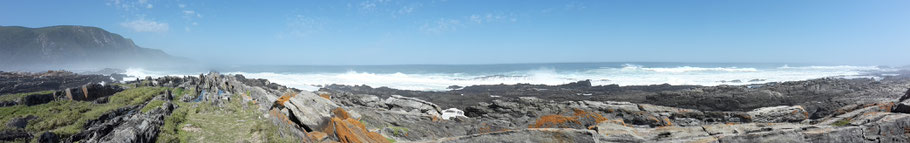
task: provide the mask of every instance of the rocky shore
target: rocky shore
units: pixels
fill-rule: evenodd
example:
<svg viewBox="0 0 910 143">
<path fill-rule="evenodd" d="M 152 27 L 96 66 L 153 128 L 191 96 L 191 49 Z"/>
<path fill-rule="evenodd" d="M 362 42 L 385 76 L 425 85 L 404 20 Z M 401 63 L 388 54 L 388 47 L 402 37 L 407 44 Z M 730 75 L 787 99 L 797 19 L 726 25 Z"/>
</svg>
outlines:
<svg viewBox="0 0 910 143">
<path fill-rule="evenodd" d="M 888 76 L 882 79 L 858 79 L 827 78 L 789 82 L 736 86 L 688 86 L 666 85 L 634 86 L 592 86 L 589 80 L 560 85 L 479 85 L 457 88 L 450 91 L 410 91 L 382 87 L 331 85 L 316 91 L 306 91 L 290 88 L 261 79 L 248 79 L 241 75 L 204 74 L 200 76 L 148 78 L 117 83 L 108 76 L 49 72 L 45 73 L 0 73 L 0 83 L 3 87 L 0 99 L 3 126 L 0 130 L 0 141 L 43 142 L 910 142 L 910 76 Z"/>
</svg>

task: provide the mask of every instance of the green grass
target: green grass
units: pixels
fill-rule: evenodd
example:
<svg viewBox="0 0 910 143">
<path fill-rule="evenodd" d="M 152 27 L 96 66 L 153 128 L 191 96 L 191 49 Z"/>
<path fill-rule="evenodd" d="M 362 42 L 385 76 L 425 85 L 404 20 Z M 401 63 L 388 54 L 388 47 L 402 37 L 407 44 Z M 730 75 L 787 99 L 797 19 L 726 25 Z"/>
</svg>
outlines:
<svg viewBox="0 0 910 143">
<path fill-rule="evenodd" d="M 834 126 L 844 126 L 849 125 L 851 121 L 848 119 L 844 119 L 840 120 L 832 124 Z"/>
<path fill-rule="evenodd" d="M 141 112 L 144 113 L 148 113 L 150 111 L 160 107 L 161 105 L 165 103 L 165 101 L 161 100 L 152 100 L 141 109 Z"/>
<path fill-rule="evenodd" d="M 56 91 L 49 90 L 47 91 L 42 91 L 25 93 L 9 94 L 4 95 L 0 95 L 0 101 L 17 101 L 22 98 L 26 96 L 40 94 L 51 94 L 55 92 Z"/>
<path fill-rule="evenodd" d="M 102 115 L 116 109 L 124 107 L 142 104 L 161 93 L 166 88 L 158 88 L 145 87 L 129 89 L 111 96 L 108 104 L 94 104 L 90 102 L 80 101 L 70 101 L 66 100 L 58 101 L 53 101 L 49 103 L 31 106 L 26 106 L 20 105 L 8 107 L 0 107 L 0 122 L 5 123 L 14 118 L 26 117 L 30 115 L 37 117 L 35 120 L 30 121 L 26 127 L 26 131 L 37 133 L 48 131 L 54 132 L 63 137 L 67 137 L 82 131 L 84 124 L 89 120 L 96 119 Z"/>
<path fill-rule="evenodd" d="M 261 118 L 262 112 L 258 110 L 257 106 L 250 106 L 250 103 L 245 103 L 241 100 L 232 100 L 221 107 L 216 107 L 207 102 L 193 102 L 189 103 L 179 102 L 176 103 L 181 111 L 175 111 L 166 121 L 162 131 L 173 131 L 161 136 L 157 142 L 174 142 L 179 139 L 179 142 L 298 142 L 299 139 L 287 134 L 283 136 L 279 135 L 281 128 L 274 124 L 269 119 Z M 240 99 L 240 95 L 233 95 L 232 99 Z"/>
<path fill-rule="evenodd" d="M 182 99 L 183 95 L 184 97 L 185 89 L 183 88 L 177 88 L 173 90 L 174 99 L 177 100 Z"/>
<path fill-rule="evenodd" d="M 186 121 L 186 117 L 191 107 L 180 106 L 172 112 L 171 115 L 165 118 L 165 123 L 160 129 L 157 142 L 160 143 L 168 143 L 179 142 L 181 141 L 186 142 L 187 136 L 181 137 L 179 133 L 181 126 Z M 182 103 L 176 103 L 179 105 Z"/>
<path fill-rule="evenodd" d="M 399 136 L 404 136 L 409 130 L 408 128 L 392 126 L 388 127 L 392 130 L 394 135 Z"/>
</svg>

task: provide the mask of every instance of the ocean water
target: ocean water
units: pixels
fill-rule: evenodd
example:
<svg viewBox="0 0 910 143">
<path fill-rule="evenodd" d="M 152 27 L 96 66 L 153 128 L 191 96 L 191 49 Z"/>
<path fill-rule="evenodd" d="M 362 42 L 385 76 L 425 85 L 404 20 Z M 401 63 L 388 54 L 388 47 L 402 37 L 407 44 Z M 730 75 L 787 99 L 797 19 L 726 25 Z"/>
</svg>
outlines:
<svg viewBox="0 0 910 143">
<path fill-rule="evenodd" d="M 864 74 L 872 72 L 889 71 L 893 69 L 875 66 L 827 65 L 774 64 L 727 64 L 705 63 L 556 63 L 552 64 L 506 64 L 484 65 L 380 65 L 358 66 L 233 66 L 213 69 L 211 70 L 229 74 L 242 74 L 249 78 L 264 78 L 276 83 L 300 89 L 315 90 L 321 85 L 333 84 L 381 86 L 400 89 L 417 90 L 443 90 L 452 85 L 466 86 L 471 85 L 507 84 L 525 83 L 555 85 L 590 79 L 594 85 L 646 85 L 661 84 L 684 85 L 739 85 L 803 80 L 827 77 L 852 78 L 873 78 Z M 135 77 L 175 75 L 197 75 L 206 71 L 153 70 L 137 68 L 128 68 L 126 74 Z"/>
</svg>

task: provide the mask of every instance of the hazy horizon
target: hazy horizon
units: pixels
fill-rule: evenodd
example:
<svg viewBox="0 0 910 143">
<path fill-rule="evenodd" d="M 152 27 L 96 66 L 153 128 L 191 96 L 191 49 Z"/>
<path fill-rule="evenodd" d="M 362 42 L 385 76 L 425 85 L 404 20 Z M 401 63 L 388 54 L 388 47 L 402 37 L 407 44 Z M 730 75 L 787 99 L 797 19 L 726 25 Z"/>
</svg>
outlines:
<svg viewBox="0 0 910 143">
<path fill-rule="evenodd" d="M 99 27 L 133 40 L 138 46 L 163 50 L 169 54 L 220 65 L 467 65 L 490 64 L 639 62 L 719 63 L 804 63 L 834 65 L 871 65 L 904 66 L 910 64 L 910 39 L 910 27 L 902 25 L 910 22 L 909 1 L 617 1 L 456 1 L 452 0 L 414 1 L 383 0 L 266 2 L 252 1 L 179 1 L 157 0 L 59 1 L 13 1 L 0 6 L 0 25 L 11 26 L 40 27 L 58 25 L 78 25 Z"/>
</svg>

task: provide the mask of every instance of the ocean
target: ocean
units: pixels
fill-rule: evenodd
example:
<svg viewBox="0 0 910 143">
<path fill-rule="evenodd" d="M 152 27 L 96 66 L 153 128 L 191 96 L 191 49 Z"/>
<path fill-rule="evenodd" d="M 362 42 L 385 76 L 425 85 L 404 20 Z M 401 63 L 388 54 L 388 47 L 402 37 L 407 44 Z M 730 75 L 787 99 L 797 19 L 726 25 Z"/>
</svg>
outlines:
<svg viewBox="0 0 910 143">
<path fill-rule="evenodd" d="M 321 85 L 333 84 L 356 85 L 368 85 L 374 87 L 386 87 L 411 90 L 445 90 L 452 85 L 466 86 L 473 85 L 508 84 L 522 83 L 556 85 L 583 80 L 591 80 L 593 85 L 605 85 L 616 84 L 621 86 L 662 84 L 681 85 L 740 85 L 803 80 L 827 77 L 846 78 L 874 78 L 864 74 L 873 72 L 892 71 L 896 69 L 878 66 L 828 65 L 782 64 L 703 63 L 549 63 L 545 64 L 501 64 L 479 65 L 371 65 L 349 66 L 228 66 L 220 68 L 213 68 L 207 71 L 145 69 L 141 68 L 128 68 L 125 74 L 135 77 L 157 77 L 169 75 L 188 75 L 195 76 L 208 71 L 216 71 L 227 74 L 241 74 L 248 78 L 263 78 L 275 83 L 306 90 L 316 90 Z"/>
</svg>

